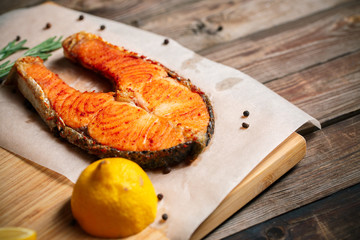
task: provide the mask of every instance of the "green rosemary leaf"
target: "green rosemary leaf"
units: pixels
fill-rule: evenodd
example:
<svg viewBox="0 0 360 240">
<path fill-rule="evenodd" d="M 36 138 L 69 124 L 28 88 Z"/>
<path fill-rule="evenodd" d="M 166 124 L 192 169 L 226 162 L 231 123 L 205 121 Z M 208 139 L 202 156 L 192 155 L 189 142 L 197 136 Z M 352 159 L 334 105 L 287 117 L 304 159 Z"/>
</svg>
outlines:
<svg viewBox="0 0 360 240">
<path fill-rule="evenodd" d="M 21 50 L 28 49 L 28 48 L 23 46 L 26 42 L 26 40 L 23 40 L 17 43 L 16 44 L 16 40 L 12 40 L 14 41 L 9 42 L 5 47 L 0 50 L 0 61 L 6 58 L 16 52 Z"/>
<path fill-rule="evenodd" d="M 4 63 L 0 65 L 0 69 L 1 68 L 7 67 L 5 66 L 8 65 L 10 62 L 10 60 L 9 60 Z"/>
<path fill-rule="evenodd" d="M 0 78 L 1 78 L 7 75 L 11 69 L 15 62 L 10 63 L 10 60 L 9 60 L 4 63 L 0 65 Z"/>
<path fill-rule="evenodd" d="M 24 54 L 24 56 L 37 56 L 44 60 L 48 59 L 51 55 L 50 51 L 51 52 L 61 48 L 61 41 L 62 37 L 57 38 L 56 40 L 56 36 L 48 39 L 42 42 L 34 47 L 29 49 L 22 46 L 25 44 L 26 40 L 24 40 L 16 44 L 15 45 L 15 41 L 10 42 L 7 46 L 0 50 L 0 61 L 2 60 L 13 53 L 14 53 L 14 50 L 19 51 L 19 50 L 28 49 Z M 0 78 L 1 78 L 7 75 L 10 71 L 15 62 L 10 63 L 10 61 L 8 61 L 0 65 Z"/>
<path fill-rule="evenodd" d="M 52 55 L 48 52 L 50 52 L 58 49 L 61 48 L 61 41 L 62 37 L 59 37 L 56 41 L 56 36 L 54 37 L 52 37 L 44 41 L 38 45 L 28 50 L 24 53 L 24 56 L 38 56 L 44 60 L 45 60 Z"/>
</svg>

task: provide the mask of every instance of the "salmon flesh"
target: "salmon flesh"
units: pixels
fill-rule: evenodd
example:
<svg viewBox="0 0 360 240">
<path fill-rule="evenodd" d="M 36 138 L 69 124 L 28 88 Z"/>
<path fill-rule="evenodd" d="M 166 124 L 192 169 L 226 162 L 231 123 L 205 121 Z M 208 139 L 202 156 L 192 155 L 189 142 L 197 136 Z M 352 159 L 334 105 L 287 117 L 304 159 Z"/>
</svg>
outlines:
<svg viewBox="0 0 360 240">
<path fill-rule="evenodd" d="M 145 169 L 151 169 L 167 167 L 183 162 L 190 162 L 196 158 L 208 144 L 214 131 L 214 119 L 212 107 L 207 96 L 188 80 L 181 77 L 157 62 L 106 42 L 96 35 L 84 32 L 80 32 L 65 39 L 63 43 L 64 55 L 68 58 L 98 73 L 111 81 L 114 87 L 114 92 L 81 92 L 69 86 L 56 74 L 47 69 L 39 57 L 25 57 L 18 59 L 9 75 L 8 80 L 15 81 L 20 91 L 32 104 L 46 124 L 57 134 L 90 153 L 102 157 L 123 157 L 133 160 Z"/>
</svg>

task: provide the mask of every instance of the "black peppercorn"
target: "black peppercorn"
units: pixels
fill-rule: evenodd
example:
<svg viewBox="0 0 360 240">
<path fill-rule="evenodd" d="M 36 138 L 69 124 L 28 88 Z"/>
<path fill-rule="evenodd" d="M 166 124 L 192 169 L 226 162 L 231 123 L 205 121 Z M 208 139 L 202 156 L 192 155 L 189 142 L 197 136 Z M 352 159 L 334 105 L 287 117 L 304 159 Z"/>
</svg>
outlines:
<svg viewBox="0 0 360 240">
<path fill-rule="evenodd" d="M 75 226 L 77 224 L 77 220 L 73 218 L 70 222 L 70 224 L 71 226 Z"/>
<path fill-rule="evenodd" d="M 44 28 L 44 29 L 48 29 L 51 28 L 52 24 L 51 26 L 51 23 L 46 23 L 45 27 Z"/>
<path fill-rule="evenodd" d="M 223 30 L 223 26 L 219 25 L 221 26 L 218 26 L 217 31 L 222 31 Z"/>
<path fill-rule="evenodd" d="M 159 193 L 158 195 L 157 193 L 157 197 L 159 201 L 163 199 L 163 194 Z"/>
<path fill-rule="evenodd" d="M 242 124 L 243 129 L 244 128 L 248 128 L 249 126 L 249 124 L 244 122 Z"/>
<path fill-rule="evenodd" d="M 78 18 L 78 21 L 80 21 L 84 19 L 84 15 L 80 15 Z"/>
<path fill-rule="evenodd" d="M 162 213 L 162 218 L 165 222 L 168 218 L 168 214 L 164 213 L 163 215 Z"/>
<path fill-rule="evenodd" d="M 132 23 L 131 24 L 134 26 L 139 27 L 140 24 L 138 20 L 134 20 L 130 22 Z"/>
<path fill-rule="evenodd" d="M 15 41 L 19 41 L 21 39 L 19 35 L 17 36 L 16 37 Z"/>
<path fill-rule="evenodd" d="M 101 25 L 100 28 L 100 30 L 104 30 L 106 28 L 105 25 Z"/>
<path fill-rule="evenodd" d="M 163 45 L 165 45 L 169 44 L 169 39 L 164 39 Z"/>
<path fill-rule="evenodd" d="M 171 168 L 167 166 L 162 169 L 163 174 L 167 174 L 171 172 Z"/>
<path fill-rule="evenodd" d="M 250 113 L 249 114 L 249 110 L 248 112 L 247 110 L 243 112 L 243 116 L 248 117 Z"/>
</svg>

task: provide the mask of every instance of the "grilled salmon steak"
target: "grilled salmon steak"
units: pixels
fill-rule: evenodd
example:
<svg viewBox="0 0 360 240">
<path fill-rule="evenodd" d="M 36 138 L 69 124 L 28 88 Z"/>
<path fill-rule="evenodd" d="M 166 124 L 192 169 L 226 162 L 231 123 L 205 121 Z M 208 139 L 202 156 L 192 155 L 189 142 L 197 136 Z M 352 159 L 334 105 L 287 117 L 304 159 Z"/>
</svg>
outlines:
<svg viewBox="0 0 360 240">
<path fill-rule="evenodd" d="M 80 32 L 65 39 L 63 43 L 64 53 L 66 57 L 102 75 L 111 81 L 114 86 L 114 92 L 81 92 L 69 86 L 56 74 L 47 69 L 40 58 L 26 57 L 17 60 L 9 76 L 9 80 L 15 80 L 21 92 L 32 104 L 49 127 L 70 142 L 100 157 L 123 157 L 133 160 L 145 169 L 152 169 L 170 166 L 195 159 L 208 143 L 213 133 L 214 127 L 213 111 L 207 96 L 196 87 L 192 85 L 190 81 L 182 78 L 157 62 L 106 42 L 96 35 Z"/>
</svg>

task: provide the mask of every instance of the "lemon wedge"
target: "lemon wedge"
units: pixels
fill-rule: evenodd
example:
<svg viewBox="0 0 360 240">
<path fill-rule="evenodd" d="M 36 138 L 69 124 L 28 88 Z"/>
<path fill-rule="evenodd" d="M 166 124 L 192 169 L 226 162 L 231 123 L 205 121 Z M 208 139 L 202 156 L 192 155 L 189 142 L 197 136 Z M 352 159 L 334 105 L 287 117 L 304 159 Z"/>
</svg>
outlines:
<svg viewBox="0 0 360 240">
<path fill-rule="evenodd" d="M 0 239 L 3 240 L 36 240 L 36 232 L 33 230 L 25 228 L 19 227 L 3 227 L 1 228 L 0 229 Z"/>
</svg>

